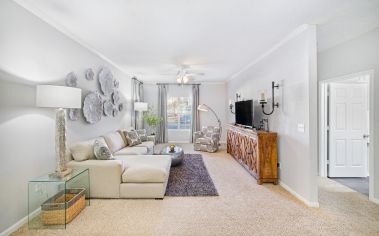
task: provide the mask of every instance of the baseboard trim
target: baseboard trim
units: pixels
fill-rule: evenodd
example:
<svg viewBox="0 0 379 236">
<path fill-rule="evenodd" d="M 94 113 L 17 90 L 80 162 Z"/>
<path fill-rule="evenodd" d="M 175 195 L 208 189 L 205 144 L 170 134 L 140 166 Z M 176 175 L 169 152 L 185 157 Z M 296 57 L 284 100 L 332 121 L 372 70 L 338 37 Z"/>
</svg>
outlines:
<svg viewBox="0 0 379 236">
<path fill-rule="evenodd" d="M 27 215 L 14 224 L 0 233 L 0 236 L 7 236 L 18 230 L 20 227 L 27 223 L 28 223 L 28 215 Z M 38 215 L 41 211 L 41 208 L 38 208 L 30 214 L 30 217 L 34 217 Z"/>
<path fill-rule="evenodd" d="M 311 202 L 307 200 L 291 188 L 287 185 L 281 181 L 279 181 L 279 185 L 281 186 L 294 196 L 305 204 L 309 207 L 315 208 L 319 208 L 319 202 Z"/>
<path fill-rule="evenodd" d="M 370 201 L 374 203 L 379 205 L 379 199 L 372 197 L 368 199 L 370 200 Z"/>
</svg>

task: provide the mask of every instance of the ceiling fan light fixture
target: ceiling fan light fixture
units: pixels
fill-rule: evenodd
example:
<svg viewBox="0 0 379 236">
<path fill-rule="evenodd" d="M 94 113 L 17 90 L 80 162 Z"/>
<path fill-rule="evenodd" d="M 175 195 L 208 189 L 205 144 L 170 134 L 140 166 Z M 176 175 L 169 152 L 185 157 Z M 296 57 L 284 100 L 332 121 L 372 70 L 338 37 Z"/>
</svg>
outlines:
<svg viewBox="0 0 379 236">
<path fill-rule="evenodd" d="M 188 83 L 189 79 L 187 76 L 184 76 L 183 79 L 183 83 Z"/>
</svg>

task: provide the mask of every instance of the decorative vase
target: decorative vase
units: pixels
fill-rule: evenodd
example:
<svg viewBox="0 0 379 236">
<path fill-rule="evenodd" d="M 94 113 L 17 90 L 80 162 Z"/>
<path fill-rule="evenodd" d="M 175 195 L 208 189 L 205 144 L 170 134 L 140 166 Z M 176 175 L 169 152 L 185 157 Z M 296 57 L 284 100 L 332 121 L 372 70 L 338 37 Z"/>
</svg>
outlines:
<svg viewBox="0 0 379 236">
<path fill-rule="evenodd" d="M 169 146 L 170 152 L 174 152 L 175 150 L 175 145 L 174 144 L 170 144 Z"/>
</svg>

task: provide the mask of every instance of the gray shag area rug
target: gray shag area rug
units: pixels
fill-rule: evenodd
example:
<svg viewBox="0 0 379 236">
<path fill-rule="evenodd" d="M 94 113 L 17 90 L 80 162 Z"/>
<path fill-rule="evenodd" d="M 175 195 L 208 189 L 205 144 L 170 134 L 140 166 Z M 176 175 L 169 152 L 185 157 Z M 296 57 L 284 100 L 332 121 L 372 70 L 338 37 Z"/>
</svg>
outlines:
<svg viewBox="0 0 379 236">
<path fill-rule="evenodd" d="M 171 167 L 170 174 L 166 191 L 165 195 L 168 196 L 218 196 L 218 193 L 210 176 L 206 168 L 201 154 L 185 154 L 183 161 L 181 165 L 175 167 Z"/>
</svg>

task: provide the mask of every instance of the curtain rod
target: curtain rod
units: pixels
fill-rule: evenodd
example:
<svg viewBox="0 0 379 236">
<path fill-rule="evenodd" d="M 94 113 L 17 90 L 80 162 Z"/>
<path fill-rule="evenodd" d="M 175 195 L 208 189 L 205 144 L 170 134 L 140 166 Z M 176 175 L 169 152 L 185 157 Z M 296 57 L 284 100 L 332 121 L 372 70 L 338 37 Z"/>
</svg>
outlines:
<svg viewBox="0 0 379 236">
<path fill-rule="evenodd" d="M 135 77 L 132 77 L 132 79 L 137 81 L 142 84 L 143 84 L 143 81 L 141 81 Z"/>
<path fill-rule="evenodd" d="M 179 83 L 156 83 L 156 85 L 176 85 L 180 86 L 185 85 L 201 85 L 201 83 L 187 83 L 183 84 Z"/>
</svg>

